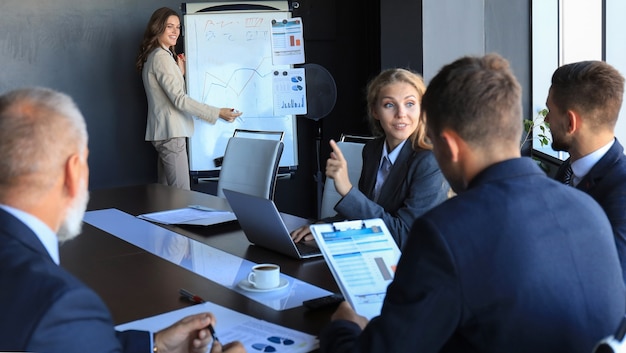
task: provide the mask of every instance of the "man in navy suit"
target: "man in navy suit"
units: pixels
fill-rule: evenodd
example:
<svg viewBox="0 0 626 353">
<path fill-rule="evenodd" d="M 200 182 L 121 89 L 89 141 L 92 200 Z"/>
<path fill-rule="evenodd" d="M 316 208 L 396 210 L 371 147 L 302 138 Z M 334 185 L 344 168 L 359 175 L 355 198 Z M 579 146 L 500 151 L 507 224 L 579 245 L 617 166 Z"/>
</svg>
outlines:
<svg viewBox="0 0 626 353">
<path fill-rule="evenodd" d="M 0 97 L 0 211 L 0 351 L 73 352 L 206 352 L 211 336 L 207 326 L 215 322 L 210 312 L 187 317 L 153 335 L 143 331 L 115 332 L 110 314 L 105 305 L 95 293 L 59 266 L 58 242 L 70 239 L 80 233 L 83 215 L 88 201 L 87 131 L 83 117 L 71 98 L 63 94 L 44 88 L 14 90 Z M 220 352 L 224 348 L 232 348 L 232 352 L 244 351 L 240 343 L 223 346 L 214 342 L 211 352 Z"/>
<path fill-rule="evenodd" d="M 548 114 L 545 119 L 550 125 L 553 149 L 568 152 L 570 156 L 562 165 L 555 177 L 589 194 L 602 206 L 610 221 L 626 281 L 626 157 L 622 146 L 615 137 L 614 131 L 622 103 L 624 88 L 624 79 L 618 71 L 606 62 L 598 61 L 583 61 L 562 66 L 553 73 L 551 86 L 547 100 Z"/>
<path fill-rule="evenodd" d="M 370 321 L 354 312 L 347 302 L 341 304 L 319 337 L 322 352 L 571 352 L 590 353 L 597 341 L 615 332 L 625 309 L 625 288 L 609 221 L 601 208 L 589 195 L 550 179 L 531 159 L 520 157 L 519 141 L 522 131 L 521 89 L 506 60 L 495 53 L 481 57 L 464 57 L 446 66 L 432 79 L 423 98 L 423 108 L 427 118 L 428 132 L 438 164 L 457 195 L 417 219 L 397 267 L 394 279 L 388 288 L 381 314 Z"/>
</svg>

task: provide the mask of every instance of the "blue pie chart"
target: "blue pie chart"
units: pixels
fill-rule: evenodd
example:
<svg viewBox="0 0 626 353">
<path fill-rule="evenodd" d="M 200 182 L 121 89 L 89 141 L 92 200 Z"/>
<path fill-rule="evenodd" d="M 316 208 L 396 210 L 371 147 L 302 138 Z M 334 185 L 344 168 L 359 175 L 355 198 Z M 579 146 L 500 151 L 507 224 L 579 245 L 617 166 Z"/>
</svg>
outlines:
<svg viewBox="0 0 626 353">
<path fill-rule="evenodd" d="M 261 343 L 256 343 L 252 345 L 253 348 L 261 352 L 276 352 L 276 348 L 270 345 L 265 344 Z"/>
<path fill-rule="evenodd" d="M 282 337 L 272 336 L 273 337 L 269 337 L 268 340 L 269 341 L 273 343 L 285 345 L 293 345 L 295 342 L 291 339 Z"/>
</svg>

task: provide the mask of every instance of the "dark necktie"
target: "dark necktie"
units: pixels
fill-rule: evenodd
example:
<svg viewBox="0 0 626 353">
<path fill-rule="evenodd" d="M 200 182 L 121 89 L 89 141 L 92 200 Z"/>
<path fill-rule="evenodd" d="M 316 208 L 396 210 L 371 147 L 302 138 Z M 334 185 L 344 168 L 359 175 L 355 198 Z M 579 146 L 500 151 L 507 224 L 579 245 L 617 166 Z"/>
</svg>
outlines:
<svg viewBox="0 0 626 353">
<path fill-rule="evenodd" d="M 568 165 L 563 176 L 562 181 L 563 183 L 571 186 L 572 184 L 573 186 L 573 171 L 571 166 L 572 165 L 568 163 Z"/>
<path fill-rule="evenodd" d="M 377 201 L 380 195 L 380 190 L 385 180 L 388 175 L 392 165 L 390 161 L 389 161 L 387 157 L 384 157 L 378 172 L 377 175 L 377 180 L 375 185 L 374 194 L 374 200 Z"/>
</svg>

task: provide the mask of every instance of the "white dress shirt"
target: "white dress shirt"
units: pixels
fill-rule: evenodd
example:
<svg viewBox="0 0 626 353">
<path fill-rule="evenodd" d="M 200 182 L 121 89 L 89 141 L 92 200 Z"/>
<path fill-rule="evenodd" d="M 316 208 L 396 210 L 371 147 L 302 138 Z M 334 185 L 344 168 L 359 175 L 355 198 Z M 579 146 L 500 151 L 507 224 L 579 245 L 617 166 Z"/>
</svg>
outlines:
<svg viewBox="0 0 626 353">
<path fill-rule="evenodd" d="M 573 173 L 572 178 L 572 185 L 575 186 L 582 180 L 598 161 L 605 155 L 615 142 L 615 139 L 609 142 L 609 143 L 595 151 L 582 158 L 571 163 Z"/>
</svg>

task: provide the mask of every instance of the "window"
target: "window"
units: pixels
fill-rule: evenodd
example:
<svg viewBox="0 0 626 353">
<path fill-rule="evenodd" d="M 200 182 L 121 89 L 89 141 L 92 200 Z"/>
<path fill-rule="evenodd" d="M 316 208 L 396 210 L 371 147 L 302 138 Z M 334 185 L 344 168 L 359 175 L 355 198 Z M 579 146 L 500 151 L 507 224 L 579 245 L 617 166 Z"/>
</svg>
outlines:
<svg viewBox="0 0 626 353">
<path fill-rule="evenodd" d="M 557 67 L 569 63 L 586 60 L 603 60 L 603 0 L 532 0 L 532 93 L 533 115 L 544 109 L 552 74 Z M 533 150 L 541 152 L 563 160 L 567 158 L 567 153 L 554 151 L 550 146 L 541 146 L 537 138 L 533 138 Z M 540 130 L 536 127 L 533 136 L 537 136 Z"/>
</svg>

